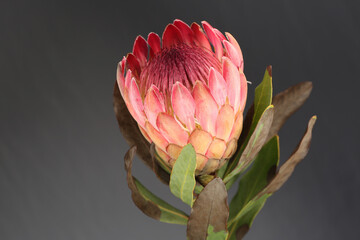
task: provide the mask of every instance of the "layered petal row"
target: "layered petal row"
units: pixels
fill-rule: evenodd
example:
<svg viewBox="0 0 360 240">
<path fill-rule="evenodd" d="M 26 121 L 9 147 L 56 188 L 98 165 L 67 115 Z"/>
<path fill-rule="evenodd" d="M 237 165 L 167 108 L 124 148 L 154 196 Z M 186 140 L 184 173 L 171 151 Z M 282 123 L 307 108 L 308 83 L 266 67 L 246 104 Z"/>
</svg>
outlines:
<svg viewBox="0 0 360 240">
<path fill-rule="evenodd" d="M 223 34 L 206 22 L 202 22 L 203 30 L 198 24 L 194 23 L 190 26 L 180 20 L 176 20 L 168 25 L 164 31 L 161 38 L 155 33 L 149 33 L 147 40 L 140 36 L 135 39 L 132 53 L 130 53 L 119 62 L 117 73 L 117 81 L 122 96 L 129 111 L 138 124 L 142 133 L 147 140 L 155 144 L 157 153 L 168 166 L 172 167 L 183 147 L 189 143 L 192 144 L 197 154 L 197 174 L 209 174 L 217 170 L 236 150 L 236 145 L 242 129 L 243 113 L 247 96 L 247 81 L 243 72 L 243 56 L 239 45 L 233 36 L 228 33 Z"/>
</svg>

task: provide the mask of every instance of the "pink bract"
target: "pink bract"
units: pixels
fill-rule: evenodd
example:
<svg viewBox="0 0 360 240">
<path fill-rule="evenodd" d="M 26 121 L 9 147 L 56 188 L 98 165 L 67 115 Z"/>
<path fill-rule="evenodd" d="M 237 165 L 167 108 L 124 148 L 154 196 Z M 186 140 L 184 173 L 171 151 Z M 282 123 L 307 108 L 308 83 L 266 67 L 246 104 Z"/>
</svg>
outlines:
<svg viewBox="0 0 360 240">
<path fill-rule="evenodd" d="M 239 45 L 233 36 L 228 33 L 223 34 L 204 20 L 202 24 L 203 30 L 196 22 L 189 26 L 181 20 L 176 20 L 165 28 L 161 39 L 156 33 L 149 33 L 147 40 L 138 35 L 134 43 L 133 52 L 129 54 L 120 61 L 117 72 L 117 81 L 122 96 L 130 113 L 136 121 L 142 133 L 147 140 L 154 143 L 157 153 L 168 166 L 172 167 L 185 144 L 191 143 L 197 154 L 197 174 L 209 174 L 221 167 L 223 163 L 233 155 L 236 149 L 236 144 L 242 130 L 243 114 L 247 96 L 247 83 L 243 70 L 243 56 Z"/>
</svg>

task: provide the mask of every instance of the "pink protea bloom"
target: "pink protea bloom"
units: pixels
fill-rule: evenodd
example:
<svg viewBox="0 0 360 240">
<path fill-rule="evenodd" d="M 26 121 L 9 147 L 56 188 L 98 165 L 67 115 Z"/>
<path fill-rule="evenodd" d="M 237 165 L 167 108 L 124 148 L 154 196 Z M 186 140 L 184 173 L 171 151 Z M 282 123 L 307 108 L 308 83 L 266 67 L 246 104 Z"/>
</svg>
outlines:
<svg viewBox="0 0 360 240">
<path fill-rule="evenodd" d="M 147 40 L 140 36 L 136 38 L 133 48 L 133 52 L 128 54 L 118 65 L 117 78 L 119 89 L 129 111 L 138 124 L 141 132 L 148 141 L 155 144 L 155 148 L 164 163 L 172 167 L 184 146 L 191 143 L 197 154 L 197 175 L 211 173 L 221 167 L 223 163 L 233 155 L 237 147 L 237 141 L 242 130 L 244 108 L 247 96 L 247 83 L 243 70 L 244 63 L 242 53 L 238 43 L 230 33 L 225 33 L 225 36 L 218 30 L 205 21 L 201 22 L 204 30 L 194 22 L 190 27 L 180 20 L 176 20 L 165 28 L 161 39 L 156 33 L 149 33 Z"/>
</svg>

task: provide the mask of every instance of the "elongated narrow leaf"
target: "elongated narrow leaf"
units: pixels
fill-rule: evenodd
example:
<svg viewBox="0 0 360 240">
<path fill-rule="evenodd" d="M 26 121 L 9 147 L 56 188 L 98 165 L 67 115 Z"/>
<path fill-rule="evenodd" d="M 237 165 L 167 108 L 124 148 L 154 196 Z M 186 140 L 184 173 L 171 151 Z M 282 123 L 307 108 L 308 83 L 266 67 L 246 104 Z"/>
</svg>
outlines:
<svg viewBox="0 0 360 240">
<path fill-rule="evenodd" d="M 243 238 L 250 228 L 254 219 L 260 210 L 261 210 L 265 203 L 267 199 L 267 198 L 271 195 L 267 194 L 260 197 L 262 198 L 252 200 L 242 209 L 239 215 L 239 220 L 230 225 L 229 226 L 228 231 L 229 229 L 229 240 L 240 240 Z"/>
<path fill-rule="evenodd" d="M 257 199 L 253 200 L 256 195 L 263 190 L 276 173 L 277 166 L 279 162 L 279 141 L 278 136 L 275 136 L 266 143 L 257 156 L 252 167 L 242 178 L 239 183 L 238 190 L 230 204 L 230 213 L 228 225 L 230 239 L 242 239 L 239 237 L 245 235 L 247 231 L 250 227 L 255 217 L 265 203 L 268 196 L 261 199 Z"/>
<path fill-rule="evenodd" d="M 206 239 L 208 232 L 209 226 L 213 226 L 213 232 L 227 231 L 226 226 L 228 216 L 227 193 L 226 188 L 223 182 L 220 178 L 216 178 L 207 185 L 199 195 L 195 202 L 190 215 L 187 227 L 187 237 L 192 240 L 199 239 Z"/>
<path fill-rule="evenodd" d="M 213 226 L 209 225 L 208 229 L 207 236 L 206 240 L 225 240 L 227 238 L 228 234 L 227 232 L 223 230 L 224 231 L 214 232 L 214 230 Z"/>
<path fill-rule="evenodd" d="M 194 149 L 190 143 L 184 147 L 174 165 L 171 173 L 170 180 L 170 184 L 169 184 L 171 192 L 177 197 L 181 199 L 182 201 L 192 207 L 193 201 L 193 193 L 196 183 L 195 177 L 196 161 L 196 153 Z"/>
<path fill-rule="evenodd" d="M 196 194 L 200 194 L 201 192 L 204 188 L 200 183 L 197 183 L 195 187 L 194 192 Z"/>
<path fill-rule="evenodd" d="M 241 156 L 235 156 L 235 158 L 239 158 L 238 164 L 236 166 L 224 179 L 224 181 L 227 185 L 228 189 L 232 184 L 236 178 L 236 176 L 240 173 L 250 165 L 252 161 L 260 150 L 265 142 L 267 136 L 272 123 L 273 115 L 273 106 L 271 105 L 265 110 L 253 132 L 245 148 L 241 153 Z"/>
<path fill-rule="evenodd" d="M 262 190 L 266 187 L 269 182 L 269 178 L 271 178 L 275 175 L 276 171 L 279 161 L 279 140 L 278 136 L 275 136 L 266 143 L 259 153 L 255 159 L 252 167 L 241 179 L 238 186 L 238 190 L 235 195 L 230 204 L 230 209 L 229 224 L 233 223 L 236 216 L 245 205 L 252 199 Z"/>
<path fill-rule="evenodd" d="M 188 218 L 187 214 L 182 211 L 178 209 L 177 209 L 158 197 L 152 193 L 146 188 L 135 178 L 134 178 L 136 186 L 143 197 L 148 201 L 150 201 L 157 205 L 161 211 L 160 221 L 168 223 L 178 224 L 183 225 L 187 225 Z"/>
<path fill-rule="evenodd" d="M 258 123 L 263 115 L 265 110 L 271 105 L 273 88 L 272 90 L 272 70 L 271 66 L 268 66 L 265 72 L 264 78 L 260 84 L 256 87 L 255 92 L 255 98 L 253 106 L 249 110 L 246 116 L 244 123 L 243 131 L 239 139 L 238 144 L 238 149 L 235 154 L 231 161 L 228 165 L 224 175 L 226 177 L 231 172 L 238 166 L 240 157 L 247 146 L 250 138 L 252 136 L 255 129 L 258 125 Z M 233 176 L 237 174 L 232 174 Z M 228 177 L 227 181 L 230 179 Z M 231 180 L 235 181 L 236 179 Z M 231 184 L 228 185 L 231 186 Z"/>
<path fill-rule="evenodd" d="M 249 230 L 249 226 L 245 225 L 244 225 L 240 227 L 236 230 L 236 238 L 235 238 L 232 236 L 227 239 L 229 240 L 242 240 L 243 238 Z"/>
<path fill-rule="evenodd" d="M 125 162 L 125 169 L 127 172 L 127 176 L 128 186 L 132 193 L 132 198 L 135 205 L 145 214 L 150 217 L 163 222 L 183 225 L 187 225 L 188 216 L 183 212 L 170 205 L 161 199 L 156 196 L 143 186 L 136 178 L 132 176 L 132 164 L 133 158 L 136 152 L 136 146 L 133 146 L 127 153 L 124 158 Z"/>
<path fill-rule="evenodd" d="M 216 176 L 221 178 L 223 179 L 225 172 L 227 168 L 229 162 L 225 162 L 225 164 L 216 172 Z"/>
<path fill-rule="evenodd" d="M 278 133 L 278 132 L 290 116 L 295 112 L 303 105 L 310 95 L 312 88 L 312 82 L 302 82 L 293 86 L 278 94 L 274 97 L 272 101 L 274 106 L 274 117 L 272 125 L 269 132 L 268 139 L 269 139 Z"/>
<path fill-rule="evenodd" d="M 290 157 L 280 168 L 278 172 L 274 178 L 266 188 L 262 192 L 258 194 L 258 198 L 265 194 L 271 194 L 278 190 L 282 185 L 286 182 L 293 172 L 296 166 L 301 160 L 305 158 L 309 150 L 310 145 L 312 136 L 312 130 L 317 118 L 315 115 L 309 121 L 307 129 L 304 135 L 299 144 L 293 153 Z"/>
<path fill-rule="evenodd" d="M 148 167 L 152 168 L 153 164 L 150 152 L 150 145 L 148 141 L 142 135 L 136 122 L 133 118 L 129 112 L 123 99 L 120 93 L 117 83 L 115 82 L 114 90 L 113 95 L 113 100 L 114 110 L 118 123 L 120 130 L 127 142 L 131 146 L 137 146 L 137 153 L 141 159 Z"/>
<path fill-rule="evenodd" d="M 316 115 L 310 119 L 310 120 L 306 131 L 298 146 L 294 152 L 286 162 L 281 166 L 279 171 L 274 175 L 274 171 L 270 169 L 268 178 L 272 179 L 269 184 L 248 202 L 236 215 L 229 220 L 229 240 L 237 239 L 241 239 L 245 234 L 251 225 L 254 218 L 261 209 L 265 202 L 267 198 L 280 188 L 288 179 L 291 175 L 294 170 L 295 166 L 305 157 L 308 152 L 311 140 L 312 130 L 316 120 Z M 241 205 L 242 200 L 239 200 Z"/>
</svg>

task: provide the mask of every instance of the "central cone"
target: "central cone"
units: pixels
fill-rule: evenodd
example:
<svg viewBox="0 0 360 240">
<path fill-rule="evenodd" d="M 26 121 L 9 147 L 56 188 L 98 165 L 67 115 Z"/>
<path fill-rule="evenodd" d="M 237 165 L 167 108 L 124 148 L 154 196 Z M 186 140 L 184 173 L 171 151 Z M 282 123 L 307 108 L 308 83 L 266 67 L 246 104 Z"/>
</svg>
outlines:
<svg viewBox="0 0 360 240">
<path fill-rule="evenodd" d="M 203 48 L 195 46 L 189 46 L 186 44 L 179 44 L 168 48 L 164 48 L 154 56 L 143 70 L 140 77 L 140 86 L 142 94 L 146 94 L 147 89 L 154 85 L 162 92 L 166 95 L 166 99 L 168 99 L 173 85 L 178 81 L 191 90 L 197 80 L 207 84 L 207 81 L 210 67 L 212 67 L 219 71 L 221 71 L 220 63 L 214 54 Z"/>
</svg>

